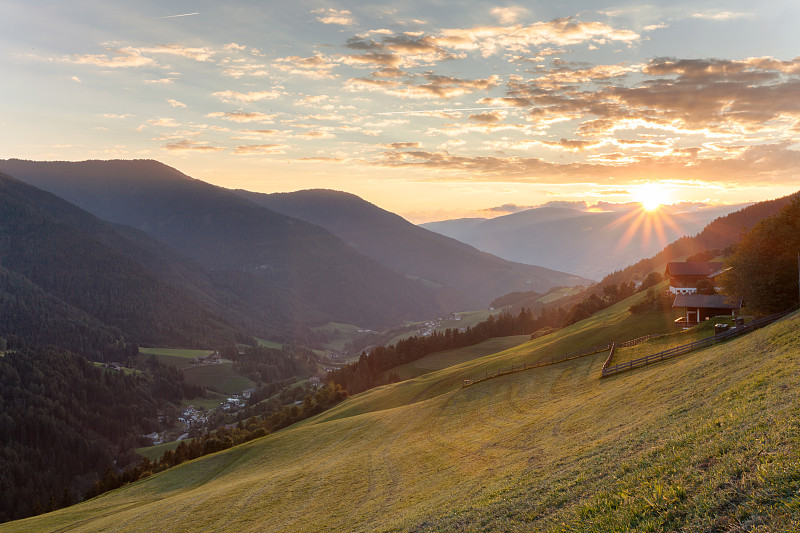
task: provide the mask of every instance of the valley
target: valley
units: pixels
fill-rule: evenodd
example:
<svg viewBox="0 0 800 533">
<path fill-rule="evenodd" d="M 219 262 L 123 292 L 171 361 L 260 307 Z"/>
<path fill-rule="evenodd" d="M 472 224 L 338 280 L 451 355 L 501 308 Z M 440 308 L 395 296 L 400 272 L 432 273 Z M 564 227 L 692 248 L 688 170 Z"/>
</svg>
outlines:
<svg viewBox="0 0 800 533">
<path fill-rule="evenodd" d="M 3 526 L 1 530 L 52 529 L 144 531 L 162 526 L 177 531 L 201 528 L 225 531 L 259 530 L 266 520 L 270 528 L 312 531 L 324 528 L 353 530 L 512 529 L 559 530 L 565 526 L 600 529 L 698 527 L 727 527 L 750 520 L 777 530 L 796 526 L 800 465 L 796 460 L 800 445 L 796 414 L 800 340 L 797 314 L 740 339 L 610 379 L 598 379 L 605 353 L 506 376 L 461 389 L 460 378 L 473 372 L 499 367 L 575 341 L 580 331 L 600 337 L 596 324 L 620 324 L 618 308 L 595 320 L 595 327 L 581 324 L 549 341 L 541 340 L 361 394 L 316 417 L 256 441 L 185 464 L 73 508 Z"/>
<path fill-rule="evenodd" d="M 597 528 L 658 530 L 760 521 L 776 524 L 793 521 L 758 491 L 784 485 L 768 464 L 738 448 L 735 440 L 763 425 L 765 403 L 793 384 L 791 374 L 769 382 L 769 394 L 738 395 L 731 393 L 764 371 L 779 376 L 777 360 L 795 366 L 797 313 L 753 333 L 621 375 L 600 379 L 604 363 L 619 364 L 712 335 L 722 316 L 680 333 L 675 320 L 685 313 L 666 298 L 669 281 L 661 275 L 669 261 L 738 261 L 744 271 L 760 251 L 756 239 L 742 237 L 744 253 L 736 251 L 736 236 L 754 225 L 753 236 L 794 227 L 799 204 L 791 196 L 753 205 L 712 222 L 696 236 L 679 238 L 660 252 L 590 284 L 586 278 L 503 260 L 413 225 L 354 196 L 324 190 L 265 196 L 213 187 L 153 161 L 48 163 L 7 160 L 0 164 L 63 198 L 0 174 L 0 252 L 3 363 L 4 401 L 14 405 L 0 427 L 11 450 L 26 450 L 24 458 L 7 461 L 17 474 L 49 454 L 60 453 L 66 463 L 49 492 L 31 481 L 7 488 L 13 498 L 5 508 L 3 531 L 64 529 L 144 531 L 161 524 L 170 530 L 260 530 L 269 515 L 271 530 L 448 530 Z M 58 389 L 46 397 L 33 396 L 66 371 L 124 388 L 137 404 L 124 423 L 90 418 L 102 394 Z M 758 482 L 734 480 L 736 505 L 719 503 L 707 484 L 731 475 L 733 464 L 750 464 Z M 729 433 L 725 452 L 714 455 L 706 421 L 716 410 L 742 412 Z M 762 453 L 790 469 L 795 436 L 777 432 L 764 437 L 780 451 Z M 793 303 L 782 289 L 744 309 L 747 320 Z M 46 365 L 47 342 L 82 355 L 52 352 L 69 363 L 43 374 L 30 365 Z M 75 444 L 54 450 L 40 437 L 65 423 Z M 35 398 L 39 412 L 24 411 L 15 395 Z M 79 424 L 59 405 L 81 405 Z M 775 402 L 773 415 L 790 421 L 791 413 Z M 777 287 L 769 274 L 755 269 L 756 279 Z M 639 337 L 651 337 L 636 346 L 610 347 Z M 85 466 L 89 440 L 98 464 Z M 51 472 L 40 467 L 37 480 Z M 784 339 L 767 347 L 765 339 Z"/>
<path fill-rule="evenodd" d="M 800 54 L 800 2 L 591 2 L 380 1 L 214 2 L 39 2 L 4 0 L 0 26 L 0 491 L 0 533 L 307 532 L 763 533 L 800 531 Z"/>
</svg>

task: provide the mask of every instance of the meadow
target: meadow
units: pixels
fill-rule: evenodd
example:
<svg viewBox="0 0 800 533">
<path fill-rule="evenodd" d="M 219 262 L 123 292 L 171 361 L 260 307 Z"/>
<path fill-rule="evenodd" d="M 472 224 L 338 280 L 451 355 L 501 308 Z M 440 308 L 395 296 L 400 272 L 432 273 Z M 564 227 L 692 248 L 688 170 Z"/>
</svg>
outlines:
<svg viewBox="0 0 800 533">
<path fill-rule="evenodd" d="M 611 378 L 598 379 L 606 353 L 504 376 L 461 389 L 461 379 L 472 373 L 600 342 L 610 337 L 620 340 L 642 336 L 667 318 L 628 316 L 622 304 L 557 333 L 493 354 L 362 393 L 313 418 L 244 445 L 199 459 L 73 507 L 0 527 L 0 531 L 58 530 L 102 531 L 287 531 L 484 531 L 660 531 L 797 530 L 800 521 L 800 317 L 796 314 L 741 338 Z"/>
</svg>

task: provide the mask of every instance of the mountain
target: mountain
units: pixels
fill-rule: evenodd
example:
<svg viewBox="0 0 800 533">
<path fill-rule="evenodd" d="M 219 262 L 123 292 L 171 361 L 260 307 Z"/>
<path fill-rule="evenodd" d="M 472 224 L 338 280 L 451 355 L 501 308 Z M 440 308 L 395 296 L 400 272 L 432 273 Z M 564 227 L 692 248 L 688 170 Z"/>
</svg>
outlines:
<svg viewBox="0 0 800 533">
<path fill-rule="evenodd" d="M 745 233 L 763 219 L 776 214 L 795 198 L 800 198 L 800 192 L 771 200 L 756 203 L 712 221 L 696 235 L 689 237 L 683 237 L 671 243 L 658 253 L 652 256 L 606 276 L 599 285 L 615 284 L 637 278 L 642 278 L 655 269 L 662 268 L 665 263 L 700 253 L 706 256 L 703 260 L 707 260 L 717 255 L 726 248 L 737 243 Z"/>
<path fill-rule="evenodd" d="M 137 255 L 146 256 L 148 251 L 127 239 L 109 224 L 53 195 L 0 173 L 0 281 L 3 287 L 3 334 L 18 335 L 28 342 L 56 344 L 90 355 L 124 339 L 128 342 L 193 346 L 216 345 L 235 342 L 243 333 L 191 294 L 164 281 L 132 258 Z"/>
<path fill-rule="evenodd" d="M 456 238 L 479 249 L 513 261 L 539 265 L 596 279 L 656 253 L 669 243 L 683 236 L 697 233 L 713 219 L 743 206 L 724 206 L 688 212 L 673 212 L 667 207 L 653 214 L 641 211 L 593 212 L 561 207 L 541 207 L 491 219 L 463 219 L 422 224 L 422 227 Z"/>
<path fill-rule="evenodd" d="M 213 282 L 227 291 L 230 299 L 245 299 L 250 307 L 261 305 L 269 310 L 271 324 L 278 329 L 290 330 L 304 325 L 325 323 L 330 320 L 372 327 L 388 326 L 403 320 L 431 317 L 443 312 L 433 291 L 357 252 L 329 232 L 315 225 L 277 213 L 244 199 L 229 191 L 189 177 L 170 167 L 151 160 L 120 161 L 43 162 L 0 160 L 0 170 L 38 187 L 53 193 L 105 220 L 134 227 L 161 241 L 178 253 L 197 262 L 210 272 Z"/>
<path fill-rule="evenodd" d="M 570 286 L 588 283 L 586 279 L 545 268 L 508 261 L 478 250 L 468 245 L 417 226 L 352 194 L 329 190 L 307 190 L 290 193 L 266 194 L 237 190 L 240 196 L 282 214 L 304 220 L 322 227 L 334 234 L 360 252 L 388 267 L 409 276 L 427 281 L 442 289 L 443 296 L 454 309 L 473 309 L 484 308 L 497 296 L 514 291 L 533 291 L 545 292 L 555 286 Z"/>
</svg>

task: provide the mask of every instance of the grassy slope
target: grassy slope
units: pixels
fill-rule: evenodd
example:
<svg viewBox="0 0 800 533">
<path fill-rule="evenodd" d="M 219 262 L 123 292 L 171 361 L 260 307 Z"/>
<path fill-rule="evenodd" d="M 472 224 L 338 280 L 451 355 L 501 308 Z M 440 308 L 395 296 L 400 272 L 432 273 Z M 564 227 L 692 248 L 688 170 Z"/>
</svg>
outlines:
<svg viewBox="0 0 800 533">
<path fill-rule="evenodd" d="M 223 359 L 221 363 L 208 365 L 192 365 L 193 359 L 198 356 L 205 356 L 214 352 L 209 350 L 175 349 L 167 348 L 140 348 L 140 353 L 146 356 L 155 356 L 161 363 L 171 365 L 183 370 L 187 383 L 194 385 L 201 385 L 220 394 L 239 394 L 245 389 L 255 387 L 255 383 L 248 378 L 236 372 L 231 361 Z M 220 402 L 216 401 L 214 406 Z"/>
<path fill-rule="evenodd" d="M 397 372 L 401 379 L 408 379 L 428 373 L 434 370 L 439 370 L 509 349 L 519 345 L 529 340 L 529 335 L 514 336 L 494 338 L 475 345 L 433 353 L 418 360 L 392 369 L 392 371 Z"/>
<path fill-rule="evenodd" d="M 693 530 L 728 530 L 737 525 L 763 525 L 769 530 L 796 530 L 800 522 L 800 319 L 797 315 L 737 340 L 602 381 L 598 377 L 605 354 L 506 376 L 463 389 L 457 387 L 463 374 L 533 356 L 547 348 L 591 344 L 613 332 L 622 312 L 608 312 L 562 332 L 495 355 L 361 394 L 312 420 L 242 446 L 202 458 L 78 506 L 0 527 L 4 531 L 53 530 L 69 526 L 76 531 L 216 530 L 220 531 L 417 530 L 660 530 L 683 527 Z M 639 336 L 643 323 L 632 322 L 627 338 Z"/>
</svg>

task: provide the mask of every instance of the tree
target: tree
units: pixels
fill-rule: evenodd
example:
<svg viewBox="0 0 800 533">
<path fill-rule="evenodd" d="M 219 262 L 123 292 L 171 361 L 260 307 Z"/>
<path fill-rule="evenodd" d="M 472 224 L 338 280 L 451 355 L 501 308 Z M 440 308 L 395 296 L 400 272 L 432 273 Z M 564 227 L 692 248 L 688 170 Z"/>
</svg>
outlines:
<svg viewBox="0 0 800 533">
<path fill-rule="evenodd" d="M 711 295 L 716 294 L 716 289 L 713 281 L 707 278 L 705 278 L 697 281 L 695 286 L 697 290 L 697 294 L 706 295 Z"/>
<path fill-rule="evenodd" d="M 800 199 L 795 198 L 777 214 L 760 221 L 743 237 L 735 253 L 728 259 L 727 264 L 732 268 L 720 276 L 719 281 L 727 294 L 742 296 L 748 308 L 767 313 L 784 310 L 798 303 L 798 252 L 800 252 Z"/>
<path fill-rule="evenodd" d="M 639 288 L 639 292 L 644 291 L 660 283 L 663 279 L 662 275 L 658 272 L 654 271 L 648 274 L 644 279 L 640 287 Z"/>
</svg>

